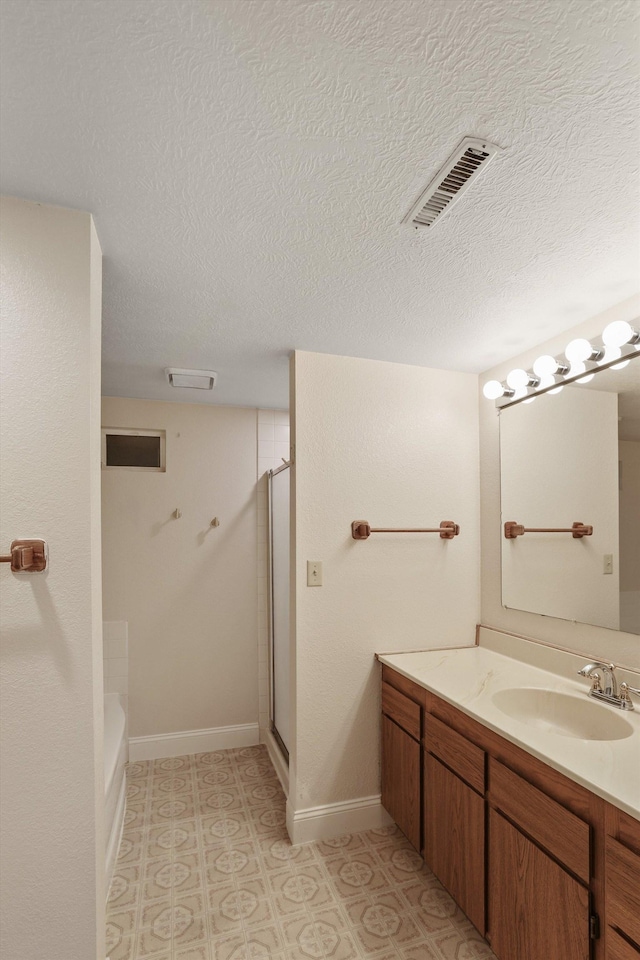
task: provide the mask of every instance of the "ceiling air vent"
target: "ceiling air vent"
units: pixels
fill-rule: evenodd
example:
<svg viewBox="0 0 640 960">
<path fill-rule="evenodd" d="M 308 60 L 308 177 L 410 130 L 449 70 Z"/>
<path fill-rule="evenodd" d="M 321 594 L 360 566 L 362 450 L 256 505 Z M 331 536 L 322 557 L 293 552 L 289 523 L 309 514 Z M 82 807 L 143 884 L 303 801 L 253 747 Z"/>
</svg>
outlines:
<svg viewBox="0 0 640 960">
<path fill-rule="evenodd" d="M 213 371 L 199 370 L 176 368 L 165 368 L 165 373 L 171 386 L 209 390 L 213 389 L 215 385 L 217 377 L 217 373 Z"/>
<path fill-rule="evenodd" d="M 472 138 L 465 138 L 436 175 L 403 220 L 403 223 L 409 223 L 417 228 L 430 227 L 440 220 L 484 170 L 491 159 L 501 148 L 484 140 Z"/>
</svg>

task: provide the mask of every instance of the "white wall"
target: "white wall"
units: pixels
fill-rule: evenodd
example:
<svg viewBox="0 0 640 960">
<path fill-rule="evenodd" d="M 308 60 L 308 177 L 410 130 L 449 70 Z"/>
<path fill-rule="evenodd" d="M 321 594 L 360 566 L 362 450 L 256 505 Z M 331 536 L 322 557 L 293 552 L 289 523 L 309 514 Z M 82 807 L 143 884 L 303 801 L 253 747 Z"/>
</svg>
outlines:
<svg viewBox="0 0 640 960">
<path fill-rule="evenodd" d="M 2 466 L 0 548 L 4 554 L 13 538 L 42 537 L 49 543 L 50 567 L 46 574 L 14 575 L 4 563 L 0 569 L 2 581 L 1 723 L 0 728 L 2 858 L 0 862 L 2 929 L 0 955 L 13 960 L 85 960 L 104 957 L 104 797 L 102 751 L 102 664 L 100 570 L 100 437 L 99 433 L 101 254 L 91 217 L 85 213 L 3 197 L 1 211 L 2 305 Z"/>
<path fill-rule="evenodd" d="M 258 723 L 256 449 L 257 418 L 255 409 L 108 398 L 103 399 L 103 425 L 108 427 L 166 429 L 166 473 L 103 470 L 103 567 L 105 620 L 128 621 L 129 657 L 129 733 L 132 738 L 248 724 Z M 217 515 L 221 525 L 212 529 L 209 521 Z M 183 512 L 179 520 L 171 516 L 177 507 Z"/>
<path fill-rule="evenodd" d="M 296 838 L 304 836 L 295 828 L 303 810 L 379 795 L 379 674 L 373 653 L 472 644 L 479 611 L 479 515 L 477 381 L 475 376 L 380 362 L 296 351 L 292 377 L 292 440 L 296 451 L 292 482 L 295 589 L 292 617 L 296 634 L 292 675 L 295 683 L 289 820 Z M 375 526 L 437 526 L 443 519 L 461 524 L 460 536 L 448 542 L 435 535 L 381 534 L 359 543 L 351 538 L 351 521 L 365 519 Z M 306 587 L 306 560 L 323 561 L 324 586 Z"/>
<path fill-rule="evenodd" d="M 480 456 L 482 551 L 482 622 L 488 626 L 539 640 L 593 657 L 612 660 L 637 670 L 640 666 L 640 637 L 631 634 L 580 623 L 575 623 L 516 610 L 503 609 L 501 602 L 501 570 L 500 557 L 502 537 L 500 507 L 499 419 L 494 403 L 480 396 Z M 640 296 L 636 296 L 542 344 L 497 366 L 480 376 L 479 390 L 487 379 L 503 380 L 513 367 L 530 369 L 536 358 L 545 352 L 559 357 L 569 342 L 577 336 L 599 336 L 606 325 L 618 319 L 633 321 L 640 315 Z"/>
<path fill-rule="evenodd" d="M 512 520 L 531 528 L 569 528 L 576 520 L 594 527 L 592 536 L 575 539 L 569 534 L 530 534 L 502 541 L 502 600 L 505 606 L 571 620 L 584 620 L 617 630 L 620 626 L 619 570 L 618 447 L 618 394 L 592 390 L 577 385 L 566 387 L 560 394 L 539 396 L 533 403 L 521 403 L 500 412 L 501 492 L 502 523 Z M 612 571 L 604 574 L 604 555 L 612 556 Z"/>
</svg>

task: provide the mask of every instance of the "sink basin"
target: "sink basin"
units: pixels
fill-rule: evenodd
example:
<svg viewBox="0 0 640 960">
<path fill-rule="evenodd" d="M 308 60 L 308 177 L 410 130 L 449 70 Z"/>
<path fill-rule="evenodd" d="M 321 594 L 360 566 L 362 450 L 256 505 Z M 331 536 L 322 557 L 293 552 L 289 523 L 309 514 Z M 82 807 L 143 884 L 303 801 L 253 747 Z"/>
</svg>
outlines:
<svg viewBox="0 0 640 960">
<path fill-rule="evenodd" d="M 617 740 L 626 738 L 633 733 L 633 727 L 624 717 L 612 712 L 611 708 L 588 699 L 586 694 L 583 698 L 543 688 L 509 688 L 493 694 L 493 702 L 500 711 L 516 720 L 543 731 L 566 737 L 585 740 Z"/>
</svg>

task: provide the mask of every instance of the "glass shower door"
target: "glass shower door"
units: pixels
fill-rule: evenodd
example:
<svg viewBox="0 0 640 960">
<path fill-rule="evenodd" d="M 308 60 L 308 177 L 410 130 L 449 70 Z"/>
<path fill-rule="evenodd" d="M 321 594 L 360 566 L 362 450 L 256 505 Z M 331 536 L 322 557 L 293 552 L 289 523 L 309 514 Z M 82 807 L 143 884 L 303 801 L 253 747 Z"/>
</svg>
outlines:
<svg viewBox="0 0 640 960">
<path fill-rule="evenodd" d="M 269 568 L 271 609 L 270 654 L 271 687 L 270 692 L 270 712 L 271 730 L 288 762 L 289 751 L 290 717 L 289 711 L 290 695 L 289 683 L 290 678 L 289 596 L 290 550 L 289 532 L 290 528 L 289 505 L 290 501 L 290 475 L 289 464 L 269 472 Z"/>
</svg>

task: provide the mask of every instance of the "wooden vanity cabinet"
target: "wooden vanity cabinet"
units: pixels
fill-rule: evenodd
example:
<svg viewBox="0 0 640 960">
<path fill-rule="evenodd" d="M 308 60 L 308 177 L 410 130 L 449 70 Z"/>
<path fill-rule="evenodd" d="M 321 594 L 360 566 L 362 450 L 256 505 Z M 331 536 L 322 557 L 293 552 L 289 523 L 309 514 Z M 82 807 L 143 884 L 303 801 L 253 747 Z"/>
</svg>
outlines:
<svg viewBox="0 0 640 960">
<path fill-rule="evenodd" d="M 640 960 L 640 822 L 607 803 L 606 815 L 605 868 L 606 930 L 607 960 Z"/>
<path fill-rule="evenodd" d="M 382 704 L 382 803 L 389 813 L 491 946 L 499 960 L 640 960 L 640 823 L 412 681 L 384 665 Z"/>
<path fill-rule="evenodd" d="M 382 805 L 418 852 L 422 852 L 422 780 L 421 745 L 423 714 L 422 701 L 425 690 L 384 667 L 382 689 Z"/>
</svg>

